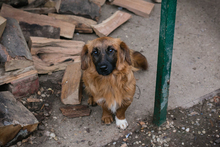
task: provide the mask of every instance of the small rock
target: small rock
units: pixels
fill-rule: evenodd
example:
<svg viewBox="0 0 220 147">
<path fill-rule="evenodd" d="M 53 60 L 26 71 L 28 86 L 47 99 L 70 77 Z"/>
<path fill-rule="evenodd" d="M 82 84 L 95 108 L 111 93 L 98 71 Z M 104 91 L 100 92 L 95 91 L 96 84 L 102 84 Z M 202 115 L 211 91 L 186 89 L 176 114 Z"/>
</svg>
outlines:
<svg viewBox="0 0 220 147">
<path fill-rule="evenodd" d="M 191 130 L 188 128 L 187 127 L 186 132 L 189 132 Z"/>
<path fill-rule="evenodd" d="M 176 131 L 177 130 L 173 130 L 174 134 Z"/>
<path fill-rule="evenodd" d="M 170 138 L 167 138 L 165 139 L 167 143 L 168 142 L 172 139 Z"/>
<path fill-rule="evenodd" d="M 137 139 L 138 137 L 136 134 L 135 138 Z"/>
<path fill-rule="evenodd" d="M 207 132 L 204 130 L 201 132 L 204 134 Z"/>
<path fill-rule="evenodd" d="M 164 147 L 169 147 L 169 145 L 165 143 L 164 142 Z"/>
<path fill-rule="evenodd" d="M 113 145 L 117 144 L 115 143 L 117 142 L 113 142 Z"/>
<path fill-rule="evenodd" d="M 185 127 L 182 127 L 182 130 L 185 130 Z"/>
<path fill-rule="evenodd" d="M 127 147 L 127 144 L 125 143 L 120 146 L 121 147 Z"/>
<path fill-rule="evenodd" d="M 20 140 L 18 143 L 17 141 L 17 146 L 21 146 L 22 142 Z"/>
<path fill-rule="evenodd" d="M 50 133 L 50 137 L 53 138 L 55 137 L 55 134 L 54 133 Z"/>
<path fill-rule="evenodd" d="M 184 142 L 182 142 L 182 145 L 184 145 Z"/>
<path fill-rule="evenodd" d="M 38 91 L 37 94 L 40 95 L 41 95 L 41 91 Z"/>
<path fill-rule="evenodd" d="M 45 126 L 43 124 L 39 124 L 38 126 L 38 130 L 42 131 L 45 130 Z"/>
<path fill-rule="evenodd" d="M 45 94 L 41 94 L 41 98 L 42 96 L 43 98 L 47 96 Z"/>
<path fill-rule="evenodd" d="M 198 131 L 198 134 L 201 134 L 201 131 Z"/>
<path fill-rule="evenodd" d="M 93 145 L 93 142 L 92 141 L 88 141 L 88 145 L 91 146 Z"/>
</svg>

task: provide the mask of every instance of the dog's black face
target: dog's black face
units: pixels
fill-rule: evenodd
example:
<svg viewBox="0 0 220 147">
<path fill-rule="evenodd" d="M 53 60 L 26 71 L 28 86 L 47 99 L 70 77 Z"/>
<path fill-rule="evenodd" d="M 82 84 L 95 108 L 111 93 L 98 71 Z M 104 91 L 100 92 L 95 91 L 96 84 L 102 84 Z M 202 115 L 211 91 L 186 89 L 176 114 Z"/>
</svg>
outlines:
<svg viewBox="0 0 220 147">
<path fill-rule="evenodd" d="M 117 56 L 117 50 L 112 46 L 104 46 L 100 47 L 94 47 L 91 53 L 92 59 L 98 73 L 99 74 L 105 76 L 106 76 L 112 73 L 112 71 L 116 68 Z"/>
</svg>

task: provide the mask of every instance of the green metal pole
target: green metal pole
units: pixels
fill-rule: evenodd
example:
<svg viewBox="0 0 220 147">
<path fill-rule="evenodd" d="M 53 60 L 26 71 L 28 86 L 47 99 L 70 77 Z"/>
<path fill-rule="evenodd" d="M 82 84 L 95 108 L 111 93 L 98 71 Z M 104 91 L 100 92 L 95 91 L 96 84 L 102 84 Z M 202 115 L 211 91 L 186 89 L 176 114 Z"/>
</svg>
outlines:
<svg viewBox="0 0 220 147">
<path fill-rule="evenodd" d="M 173 40 L 174 36 L 175 22 L 176 8 L 177 0 L 162 0 L 161 7 L 161 20 L 160 24 L 159 45 L 158 57 L 157 70 L 156 86 L 155 97 L 155 101 L 154 110 L 153 123 L 158 126 L 159 126 L 166 121 L 167 108 L 168 102 L 169 89 L 170 79 L 171 66 L 172 60 Z"/>
</svg>

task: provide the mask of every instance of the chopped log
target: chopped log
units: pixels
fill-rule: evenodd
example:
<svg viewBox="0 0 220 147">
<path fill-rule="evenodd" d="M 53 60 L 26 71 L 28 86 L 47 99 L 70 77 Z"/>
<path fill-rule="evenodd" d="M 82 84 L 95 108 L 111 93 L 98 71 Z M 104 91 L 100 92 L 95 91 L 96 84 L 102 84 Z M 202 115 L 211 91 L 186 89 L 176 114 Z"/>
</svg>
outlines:
<svg viewBox="0 0 220 147">
<path fill-rule="evenodd" d="M 99 6 L 100 6 L 104 5 L 106 0 L 89 0 L 92 2 L 98 5 Z"/>
<path fill-rule="evenodd" d="M 82 16 L 93 19 L 94 20 L 98 21 L 99 17 L 100 17 L 100 13 L 101 7 L 96 4 L 92 2 L 89 2 L 89 0 L 62 0 L 60 5 L 59 12 L 59 13 L 64 14 L 72 14 Z"/>
<path fill-rule="evenodd" d="M 26 108 L 18 101 L 17 101 L 11 93 L 7 91 L 3 91 L 5 92 L 0 92 L 0 131 L 0 146 L 4 146 L 5 145 L 9 146 L 10 144 L 9 142 L 13 140 L 13 142 L 18 140 L 16 139 L 22 139 L 26 137 L 37 128 L 39 122 L 37 120 L 31 112 Z"/>
<path fill-rule="evenodd" d="M 33 66 L 28 67 L 23 69 L 7 72 L 6 72 L 2 66 L 0 69 L 0 85 L 7 84 L 8 84 L 14 81 L 27 77 L 32 75 L 36 75 L 37 73 L 37 72 Z"/>
<path fill-rule="evenodd" d="M 23 8 L 22 10 L 33 13 L 41 14 L 45 14 L 52 13 L 56 12 L 56 9 L 54 8 L 50 8 L 42 7 L 40 8 Z"/>
<path fill-rule="evenodd" d="M 0 17 L 0 39 L 6 26 L 6 19 L 1 16 Z"/>
<path fill-rule="evenodd" d="M 63 115 L 68 117 L 73 118 L 78 117 L 89 116 L 91 111 L 89 107 L 86 105 L 78 105 L 74 106 L 66 106 L 60 107 L 60 109 Z"/>
<path fill-rule="evenodd" d="M 35 24 L 31 24 L 24 22 L 19 22 L 19 24 L 26 40 L 28 42 L 30 38 L 30 36 L 36 36 L 41 37 L 52 38 L 59 39 L 60 37 L 60 28 L 55 27 L 46 25 L 40 26 L 42 25 Z"/>
<path fill-rule="evenodd" d="M 34 65 L 39 75 L 40 74 L 47 74 L 57 71 L 61 70 L 65 70 L 68 65 L 73 63 L 75 61 L 70 60 L 72 61 L 68 61 L 64 62 L 54 65 L 50 65 L 46 63 L 36 56 L 33 56 Z"/>
<path fill-rule="evenodd" d="M 10 5 L 14 7 L 20 7 L 28 5 L 28 0 L 1 0 L 0 3 L 0 8 L 3 4 L 4 3 Z"/>
<path fill-rule="evenodd" d="M 58 39 L 53 39 L 41 37 L 31 37 L 32 45 L 31 50 L 31 54 L 34 55 L 45 53 L 51 53 L 71 55 L 80 55 L 82 48 L 83 47 L 85 43 L 81 41 L 66 40 Z"/>
<path fill-rule="evenodd" d="M 127 13 L 120 11 L 116 11 L 113 15 L 101 23 L 97 25 L 92 25 L 93 28 L 96 34 L 100 37 L 107 36 L 118 27 L 122 24 L 124 23 L 131 18 L 131 15 Z"/>
<path fill-rule="evenodd" d="M 61 102 L 64 104 L 69 104 L 73 105 L 80 104 L 81 102 L 79 98 L 79 90 L 81 74 L 81 63 L 79 62 L 77 63 L 75 63 L 68 65 L 65 71 L 62 81 L 61 99 Z"/>
<path fill-rule="evenodd" d="M 7 18 L 7 22 L 6 27 L 2 35 L 2 37 L 0 43 L 5 47 L 1 47 L 0 50 L 2 50 L 0 53 L 4 54 L 6 55 L 0 55 L 1 56 L 7 56 L 7 60 L 5 61 L 3 61 L 5 65 L 5 71 L 9 71 L 13 70 L 20 69 L 33 65 L 32 57 L 31 55 L 25 39 L 18 23 L 17 20 L 16 20 L 12 18 Z"/>
<path fill-rule="evenodd" d="M 15 80 L 12 81 L 9 85 L 9 90 L 14 96 L 16 98 L 24 97 L 29 96 L 32 94 L 36 93 L 38 91 L 39 85 L 39 81 L 38 76 L 37 74 L 33 74 L 33 75 L 26 76 L 26 77 Z"/>
<path fill-rule="evenodd" d="M 67 22 L 62 21 L 55 18 L 50 17 L 45 15 L 33 14 L 34 13 L 25 12 L 25 11 L 13 8 L 12 8 L 4 3 L 1 9 L 1 15 L 4 17 L 11 17 L 16 19 L 19 21 L 25 22 L 31 24 L 47 25 L 51 25 L 51 26 L 60 28 L 60 36 L 67 38 L 72 38 L 74 33 L 75 27 L 74 25 Z"/>
<path fill-rule="evenodd" d="M 62 15 L 50 13 L 49 12 L 48 16 L 56 18 L 61 20 L 64 21 L 71 23 L 75 25 L 75 32 L 82 33 L 93 33 L 93 28 L 92 30 L 91 25 L 96 24 L 98 23 L 94 21 L 93 20 L 82 17 L 71 15 Z"/>
<path fill-rule="evenodd" d="M 114 0 L 111 4 L 126 8 L 127 9 L 132 12 L 140 16 L 145 17 L 149 17 L 150 14 L 154 6 L 154 4 L 143 0 Z"/>
</svg>

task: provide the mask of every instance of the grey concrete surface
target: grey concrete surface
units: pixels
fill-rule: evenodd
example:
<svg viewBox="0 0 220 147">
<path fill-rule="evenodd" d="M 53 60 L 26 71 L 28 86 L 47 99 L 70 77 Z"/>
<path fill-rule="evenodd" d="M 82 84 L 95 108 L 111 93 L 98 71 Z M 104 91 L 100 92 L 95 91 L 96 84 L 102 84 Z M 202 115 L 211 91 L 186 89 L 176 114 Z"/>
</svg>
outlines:
<svg viewBox="0 0 220 147">
<path fill-rule="evenodd" d="M 220 65 L 219 67 L 220 59 L 220 0 L 179 0 L 177 6 L 176 22 L 174 44 L 172 67 L 170 86 L 170 93 L 168 107 L 170 109 L 180 106 L 187 107 L 197 103 L 200 97 L 217 89 L 220 88 Z M 126 23 L 109 35 L 112 37 L 120 37 L 132 50 L 142 51 L 147 58 L 149 63 L 149 69 L 147 72 L 139 71 L 135 74 L 137 81 L 137 85 L 140 89 L 141 92 L 137 91 L 136 95 L 132 104 L 128 109 L 126 113 L 127 120 L 129 124 L 127 131 L 130 131 L 138 120 L 152 115 L 153 111 L 155 90 L 157 59 L 159 31 L 160 15 L 160 4 L 155 4 L 155 7 L 149 18 L 145 18 L 132 14 L 132 18 Z M 85 147 L 90 145 L 96 147 L 101 146 L 117 138 L 125 132 L 116 128 L 115 122 L 109 126 L 103 125 L 101 123 L 101 107 L 91 107 L 92 111 L 91 115 L 88 117 L 69 119 L 64 117 L 58 109 L 62 105 L 58 97 L 54 101 L 52 115 L 48 121 L 46 121 L 48 128 L 53 128 L 58 139 L 61 144 L 57 144 L 57 141 L 51 139 L 42 143 L 41 146 L 54 146 Z M 113 14 L 119 7 L 108 5 L 104 5 L 102 9 L 100 21 L 104 20 Z M 74 40 L 88 41 L 96 38 L 96 34 L 90 35 L 84 35 L 80 34 L 74 36 Z M 83 99 L 83 104 L 86 104 L 87 99 Z M 128 12 L 124 8 L 123 11 Z M 139 99 L 136 98 L 140 95 Z M 89 128 L 89 134 L 87 128 Z"/>
</svg>

